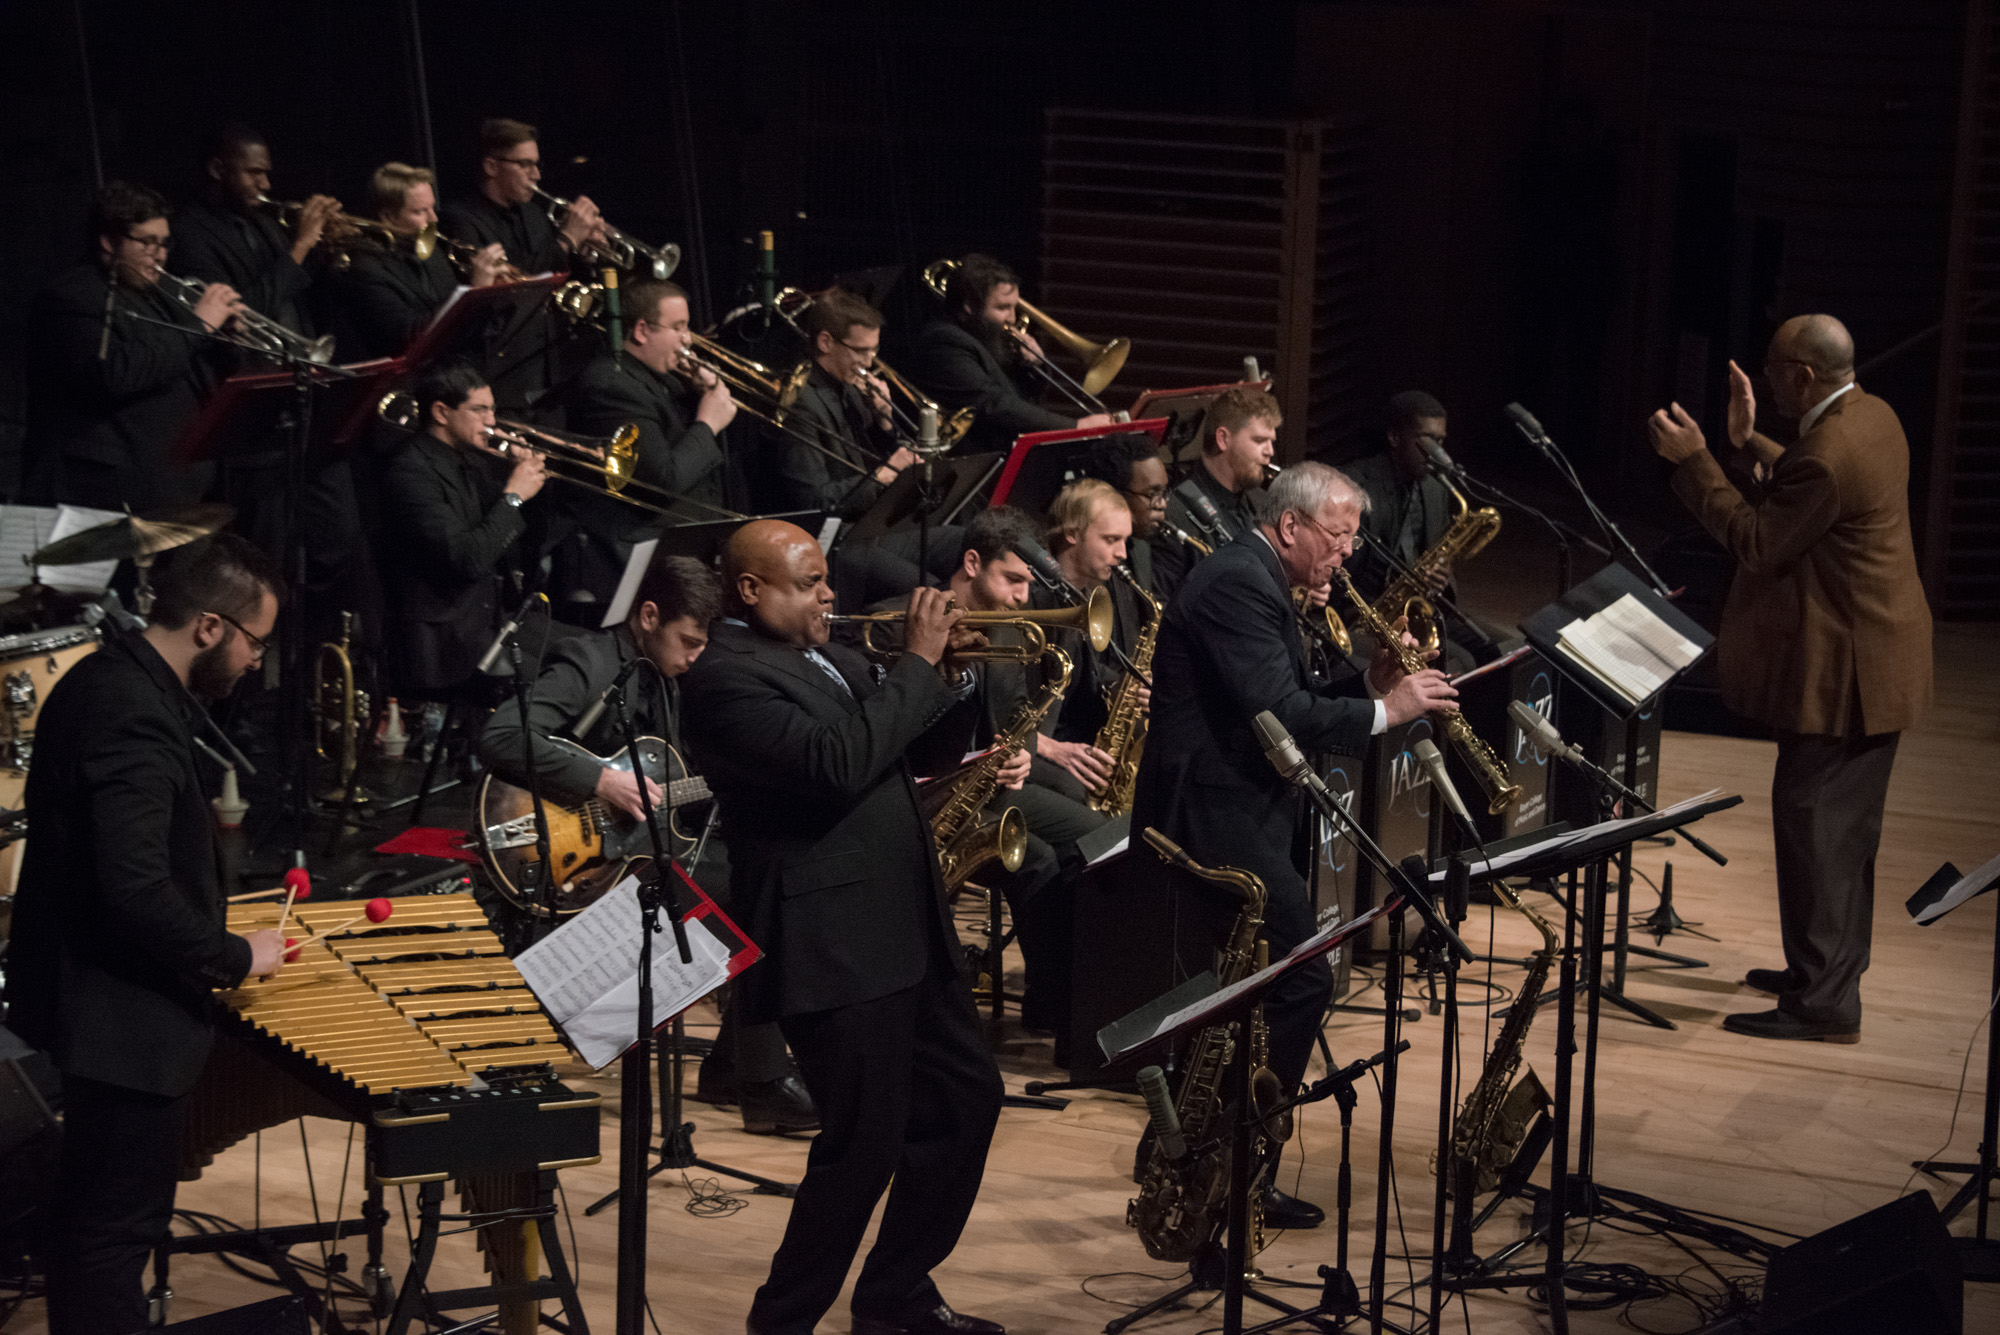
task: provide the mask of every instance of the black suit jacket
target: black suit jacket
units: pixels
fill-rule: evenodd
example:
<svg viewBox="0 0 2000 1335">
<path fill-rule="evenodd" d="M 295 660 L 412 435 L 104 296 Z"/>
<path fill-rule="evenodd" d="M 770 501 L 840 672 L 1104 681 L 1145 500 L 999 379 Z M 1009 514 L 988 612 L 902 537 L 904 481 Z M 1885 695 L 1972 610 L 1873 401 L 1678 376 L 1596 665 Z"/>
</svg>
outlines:
<svg viewBox="0 0 2000 1335">
<path fill-rule="evenodd" d="M 778 512 L 814 509 L 850 521 L 863 516 L 886 489 L 871 474 L 896 447 L 888 433 L 879 428 L 868 400 L 858 387 L 836 381 L 815 363 L 791 410 L 786 414 L 784 430 L 767 426 L 763 429 L 767 492 L 761 499 L 766 509 Z M 799 433 L 856 467 L 844 467 L 796 438 Z"/>
<path fill-rule="evenodd" d="M 622 624 L 610 630 L 567 635 L 550 645 L 531 693 L 528 717 L 535 741 L 534 756 L 546 798 L 574 803 L 592 795 L 602 767 L 584 757 L 541 744 L 560 733 L 568 737 L 577 719 L 598 700 L 637 651 L 629 631 Z M 629 678 L 625 690 L 634 728 L 639 736 L 658 735 L 679 748 L 677 685 L 642 667 Z M 525 788 L 526 770 L 519 701 L 511 697 L 496 709 L 481 734 L 478 753 L 487 767 L 505 781 Z M 589 732 L 574 739 L 599 756 L 611 754 L 624 746 L 615 711 L 607 707 Z"/>
<path fill-rule="evenodd" d="M 839 644 L 822 647 L 852 692 L 844 691 L 799 651 L 743 626 L 723 622 L 684 681 L 684 736 L 721 806 L 723 835 L 732 859 L 731 902 L 737 922 L 765 952 L 764 961 L 741 976 L 738 999 L 749 1024 L 857 1004 L 914 986 L 943 958 L 960 967 L 929 828 L 919 809 L 910 767 L 939 772 L 967 749 L 975 703 L 959 701 L 930 664 L 906 654 L 876 683 L 865 658 Z"/>
<path fill-rule="evenodd" d="M 938 320 L 921 329 L 907 372 L 910 379 L 933 397 L 947 413 L 969 406 L 976 411 L 975 421 L 958 448 L 962 452 L 993 451 L 1006 452 L 1021 433 L 1073 428 L 1078 418 L 1040 407 L 1028 399 L 1009 371 L 977 337 L 953 322 Z"/>
<path fill-rule="evenodd" d="M 458 450 L 426 434 L 416 434 L 390 459 L 383 474 L 384 546 L 389 557 L 382 575 L 401 651 L 399 674 L 403 688 L 420 692 L 452 686 L 470 677 L 499 624 L 505 572 L 522 559 L 520 540 L 528 527 L 521 511 L 502 500 L 505 463 Z"/>
<path fill-rule="evenodd" d="M 228 351 L 207 338 L 190 310 L 153 289 L 120 285 L 107 314 L 110 280 L 101 265 L 86 262 L 70 269 L 35 296 L 29 321 L 27 430 L 28 492 L 33 499 L 113 509 L 129 504 L 134 512 L 193 502 L 205 492 L 213 469 L 208 464 L 182 466 L 170 462 L 169 451 L 228 358 Z"/>
<path fill-rule="evenodd" d="M 245 215 L 200 198 L 184 206 L 173 219 L 174 246 L 168 267 L 174 273 L 208 282 L 221 281 L 235 288 L 249 307 L 300 333 L 315 333 L 305 300 L 313 281 L 313 273 L 290 257 L 290 236 L 275 220 L 261 213 Z"/>
<path fill-rule="evenodd" d="M 578 376 L 567 399 L 568 419 L 572 430 L 589 435 L 610 435 L 628 422 L 640 428 L 633 476 L 640 482 L 709 506 L 725 504 L 725 454 L 714 432 L 694 416 L 684 383 L 676 377 L 658 374 L 632 356 L 612 357 L 608 352 L 592 360 Z M 618 502 L 594 500 L 581 492 L 564 498 L 579 517 L 589 515 L 591 528 L 613 531 L 644 531 L 657 526 L 644 512 Z M 683 520 L 709 521 L 723 516 L 701 504 L 670 505 Z"/>
<path fill-rule="evenodd" d="M 1408 483 L 1400 475 L 1387 451 L 1349 462 L 1342 470 L 1368 497 L 1371 504 L 1360 520 L 1369 545 L 1358 546 L 1347 564 L 1357 589 L 1371 601 L 1381 593 L 1393 571 L 1376 552 L 1374 544 L 1386 545 L 1406 567 L 1443 537 L 1451 523 L 1452 505 L 1445 484 L 1430 474 Z"/>
<path fill-rule="evenodd" d="M 1133 830 L 1157 826 L 1205 865 L 1231 865 L 1258 874 L 1270 889 L 1301 884 L 1301 871 L 1293 859 L 1299 805 L 1295 791 L 1266 760 L 1252 721 L 1261 710 L 1272 710 L 1306 753 L 1360 753 L 1372 732 L 1375 710 L 1358 676 L 1329 687 L 1314 687 L 1282 568 L 1269 544 L 1255 532 L 1198 564 L 1167 611 L 1156 647 L 1148 737 L 1135 792 Z"/>
<path fill-rule="evenodd" d="M 542 399 L 576 362 L 564 358 L 570 335 L 557 322 L 544 295 L 519 298 L 505 315 L 497 315 L 487 337 L 485 370 L 503 410 L 540 412 Z M 525 275 L 568 274 L 572 257 L 560 242 L 558 231 L 539 202 L 503 207 L 479 193 L 447 204 L 441 211 L 439 231 L 457 241 L 480 248 L 498 241 L 508 260 Z"/>
<path fill-rule="evenodd" d="M 1188 465 L 1168 494 L 1167 523 L 1215 548 L 1251 534 L 1257 526 L 1257 489 L 1232 494 L 1216 480 L 1199 458 Z M 1155 542 L 1153 564 L 1156 596 L 1172 596 L 1186 580 L 1201 554 L 1180 541 L 1163 537 Z M 1197 514 L 1186 493 L 1191 490 L 1205 498 L 1222 530 L 1218 534 L 1206 516 Z"/>
<path fill-rule="evenodd" d="M 175 1098 L 194 1087 L 212 1043 L 212 989 L 239 985 L 251 965 L 249 944 L 226 930 L 213 824 L 192 741 L 196 707 L 162 657 L 136 633 L 85 658 L 55 685 L 37 721 L 37 754 L 26 788 L 36 826 L 25 852 L 12 926 L 7 991 L 10 1025 L 70 1075 Z"/>
<path fill-rule="evenodd" d="M 459 284 L 455 273 L 442 247 L 422 262 L 406 251 L 358 245 L 352 251 L 348 268 L 329 275 L 332 322 L 340 360 L 348 362 L 400 355 L 427 328 Z"/>
</svg>

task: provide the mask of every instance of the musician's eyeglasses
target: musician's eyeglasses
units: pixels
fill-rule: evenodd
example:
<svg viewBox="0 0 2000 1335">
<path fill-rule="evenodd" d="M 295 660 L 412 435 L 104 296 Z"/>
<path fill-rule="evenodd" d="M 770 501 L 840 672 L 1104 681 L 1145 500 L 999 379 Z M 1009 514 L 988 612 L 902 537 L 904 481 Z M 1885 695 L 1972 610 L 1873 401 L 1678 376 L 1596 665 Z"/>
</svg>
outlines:
<svg viewBox="0 0 2000 1335">
<path fill-rule="evenodd" d="M 1165 485 L 1141 490 L 1126 489 L 1125 494 L 1144 501 L 1149 508 L 1158 508 L 1165 505 L 1168 494 L 1168 489 Z"/>
<path fill-rule="evenodd" d="M 234 627 L 242 634 L 250 647 L 254 658 L 261 660 L 268 651 L 269 641 L 250 632 L 235 618 L 219 612 L 210 613 Z"/>
<path fill-rule="evenodd" d="M 1324 533 L 1335 545 L 1336 549 L 1342 553 L 1350 553 L 1355 549 L 1358 531 L 1346 534 L 1338 534 L 1307 514 L 1301 511 L 1293 511 L 1294 516 Z"/>
<path fill-rule="evenodd" d="M 871 361 L 879 354 L 879 346 L 862 347 L 840 340 L 841 346 L 854 355 L 865 360 Z"/>
<path fill-rule="evenodd" d="M 494 156 L 489 160 L 515 166 L 527 173 L 533 175 L 540 175 L 542 165 L 539 159 L 525 159 Z"/>
<path fill-rule="evenodd" d="M 164 253 L 170 251 L 173 244 L 172 236 L 162 237 L 141 236 L 127 233 L 125 239 L 145 249 L 158 251 Z"/>
</svg>

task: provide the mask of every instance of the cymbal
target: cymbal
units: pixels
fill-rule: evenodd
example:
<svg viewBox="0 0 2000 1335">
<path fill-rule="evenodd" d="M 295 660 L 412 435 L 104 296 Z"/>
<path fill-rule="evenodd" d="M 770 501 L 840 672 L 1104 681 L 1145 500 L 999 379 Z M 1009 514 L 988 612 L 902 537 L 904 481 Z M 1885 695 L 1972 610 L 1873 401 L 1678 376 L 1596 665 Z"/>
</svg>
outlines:
<svg viewBox="0 0 2000 1335">
<path fill-rule="evenodd" d="M 234 516 L 234 508 L 226 504 L 206 503 L 140 517 L 126 516 L 85 530 L 45 546 L 30 557 L 33 565 L 62 566 L 131 558 L 153 554 L 190 543 L 222 530 Z"/>
</svg>

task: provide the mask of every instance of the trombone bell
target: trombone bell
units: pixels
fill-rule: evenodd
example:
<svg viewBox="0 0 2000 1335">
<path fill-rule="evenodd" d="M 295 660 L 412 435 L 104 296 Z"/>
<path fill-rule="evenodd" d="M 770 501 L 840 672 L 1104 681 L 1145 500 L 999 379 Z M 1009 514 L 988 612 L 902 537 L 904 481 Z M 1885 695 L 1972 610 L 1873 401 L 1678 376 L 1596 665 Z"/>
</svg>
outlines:
<svg viewBox="0 0 2000 1335">
<path fill-rule="evenodd" d="M 1085 393 L 1094 397 L 1100 393 L 1117 377 L 1131 352 L 1129 338 L 1117 337 L 1103 343 L 1093 342 L 1063 325 L 1022 298 L 1017 305 L 1031 323 L 1038 325 L 1049 338 L 1075 356 L 1086 368 L 1081 381 Z"/>
</svg>

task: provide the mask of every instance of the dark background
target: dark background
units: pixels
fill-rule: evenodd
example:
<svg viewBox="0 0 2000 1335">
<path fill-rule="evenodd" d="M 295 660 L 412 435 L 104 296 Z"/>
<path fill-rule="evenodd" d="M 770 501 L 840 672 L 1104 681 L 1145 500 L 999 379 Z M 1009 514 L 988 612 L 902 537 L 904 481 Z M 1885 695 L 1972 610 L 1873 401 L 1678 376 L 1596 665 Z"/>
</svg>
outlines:
<svg viewBox="0 0 2000 1335">
<path fill-rule="evenodd" d="M 325 190 L 355 206 L 380 161 L 436 162 L 447 198 L 468 187 L 478 118 L 503 113 L 538 124 L 549 190 L 590 194 L 622 229 L 683 244 L 699 322 L 739 300 L 756 229 L 774 229 L 784 280 L 808 286 L 836 271 L 925 261 L 979 246 L 1002 255 L 1036 285 L 1044 109 L 1097 107 L 1236 117 L 1334 116 L 1354 125 L 1366 151 L 1367 328 L 1359 381 L 1373 398 L 1422 385 L 1450 405 L 1455 453 L 1531 488 L 1546 478 L 1501 427 L 1497 409 L 1512 398 L 1531 406 L 1611 507 L 1655 535 L 1685 526 L 1641 430 L 1645 413 L 1672 397 L 1715 427 L 1727 357 L 1755 371 L 1776 320 L 1813 309 L 1840 315 L 1855 332 L 1867 388 L 1890 399 L 1910 431 L 1920 527 L 1938 385 L 1938 339 L 1923 337 L 1876 368 L 1866 362 L 1936 325 L 1942 314 L 1967 5 L 1946 0 L 1660 0 L 1656 3 L 1379 4 L 1254 0 L 1225 4 L 744 0 L 722 4 L 581 0 L 559 5 L 381 0 L 312 5 L 244 0 L 51 0 L 10 6 L 1 26 L 7 206 L 0 215 L 0 491 L 17 475 L 27 296 L 77 250 L 94 167 L 184 196 L 194 187 L 201 132 L 224 117 L 248 119 L 270 138 L 280 199 Z M 889 302 L 891 344 L 923 311 L 908 281 Z M 1339 456 L 1369 444 L 1352 438 L 1309 442 Z"/>
</svg>

